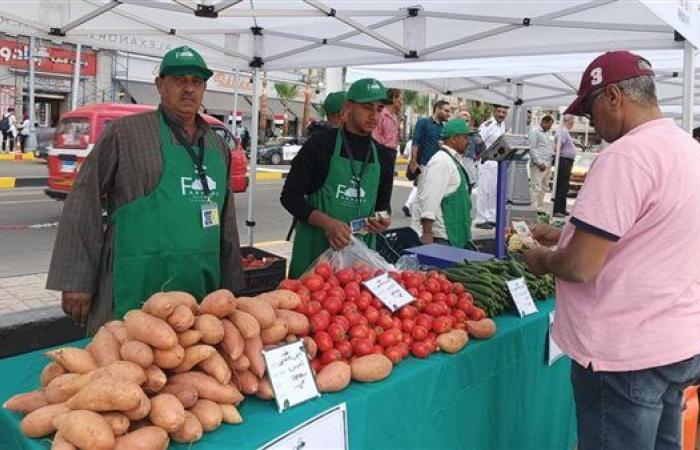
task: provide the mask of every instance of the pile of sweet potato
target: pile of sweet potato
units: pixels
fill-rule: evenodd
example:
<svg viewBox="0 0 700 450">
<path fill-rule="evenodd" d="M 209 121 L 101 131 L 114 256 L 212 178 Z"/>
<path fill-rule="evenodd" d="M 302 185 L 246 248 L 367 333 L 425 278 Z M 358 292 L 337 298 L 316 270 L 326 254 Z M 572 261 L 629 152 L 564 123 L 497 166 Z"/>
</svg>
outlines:
<svg viewBox="0 0 700 450">
<path fill-rule="evenodd" d="M 55 434 L 53 449 L 165 449 L 171 440 L 179 442 L 196 442 L 205 432 L 214 430 L 223 423 L 238 424 L 243 420 L 237 409 L 245 394 L 271 400 L 273 394 L 262 355 L 263 348 L 306 336 L 310 329 L 305 315 L 292 311 L 300 302 L 296 293 L 278 290 L 254 298 L 236 297 L 226 289 L 208 294 L 199 305 L 193 296 L 183 292 L 156 293 L 140 309 L 128 312 L 122 321 L 112 321 L 100 328 L 86 349 L 66 347 L 47 352 L 46 356 L 52 360 L 40 373 L 41 389 L 16 395 L 6 401 L 4 408 L 26 414 L 21 422 L 22 433 L 34 439 Z M 310 356 L 315 357 L 315 345 L 309 338 L 305 339 Z"/>
</svg>

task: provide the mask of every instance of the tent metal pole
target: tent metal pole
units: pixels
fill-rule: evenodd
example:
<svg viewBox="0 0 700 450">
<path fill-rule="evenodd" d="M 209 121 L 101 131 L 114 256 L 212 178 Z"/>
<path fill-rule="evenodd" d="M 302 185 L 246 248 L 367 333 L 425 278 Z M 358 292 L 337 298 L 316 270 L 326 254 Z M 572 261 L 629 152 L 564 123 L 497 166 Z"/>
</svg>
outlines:
<svg viewBox="0 0 700 450">
<path fill-rule="evenodd" d="M 254 229 L 255 225 L 254 216 L 254 209 L 257 167 L 258 143 L 259 113 L 259 108 L 261 85 L 259 77 L 259 70 L 254 67 L 252 71 L 253 83 L 252 116 L 250 136 L 251 136 L 250 169 L 249 175 L 250 179 L 248 194 L 248 214 L 246 222 L 248 229 L 248 242 L 249 246 L 253 246 L 254 242 Z"/>
<path fill-rule="evenodd" d="M 564 127 L 564 115 L 563 113 L 564 109 L 560 107 L 560 115 L 559 126 L 557 130 L 555 148 L 555 157 L 553 175 L 552 189 L 551 198 L 552 203 L 554 203 L 556 193 L 557 185 L 557 181 L 559 169 L 560 157 L 562 142 L 562 127 Z"/>
<path fill-rule="evenodd" d="M 117 0 L 112 0 L 111 2 L 99 7 L 85 15 L 61 27 L 60 28 L 61 33 L 66 33 L 75 28 L 105 13 L 115 8 L 121 4 L 121 1 Z"/>
<path fill-rule="evenodd" d="M 214 6 L 214 10 L 217 14 L 218 13 L 243 1 L 244 0 L 222 0 Z"/>
<path fill-rule="evenodd" d="M 77 44 L 76 46 L 73 77 L 71 99 L 71 110 L 76 109 L 78 105 L 78 93 L 80 85 L 81 54 L 81 50 L 82 48 L 81 44 Z"/>
<path fill-rule="evenodd" d="M 37 144 L 35 124 L 36 120 L 35 113 L 35 63 L 34 56 L 35 58 L 36 38 L 31 35 L 28 56 L 29 61 L 28 74 L 28 89 L 29 117 L 30 125 L 29 123 L 28 149 L 31 150 L 36 149 Z"/>
<path fill-rule="evenodd" d="M 238 141 L 239 136 L 238 131 L 237 116 L 238 98 L 240 86 L 240 71 L 236 68 L 235 70 L 236 74 L 235 83 L 236 83 L 234 91 L 233 104 L 233 120 L 232 127 L 234 135 Z M 242 125 L 242 119 L 241 122 Z"/>
<path fill-rule="evenodd" d="M 684 41 L 684 60 L 683 73 L 683 92 L 682 115 L 682 128 L 689 132 L 692 132 L 693 126 L 694 94 L 694 83 L 695 49 L 688 39 Z"/>
</svg>

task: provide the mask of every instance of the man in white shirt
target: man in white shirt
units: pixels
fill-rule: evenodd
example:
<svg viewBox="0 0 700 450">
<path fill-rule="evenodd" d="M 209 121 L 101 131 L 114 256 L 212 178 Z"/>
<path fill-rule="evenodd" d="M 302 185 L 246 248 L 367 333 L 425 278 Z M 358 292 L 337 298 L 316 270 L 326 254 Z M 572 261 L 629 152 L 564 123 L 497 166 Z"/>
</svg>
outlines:
<svg viewBox="0 0 700 450">
<path fill-rule="evenodd" d="M 553 123 L 553 118 L 547 114 L 541 120 L 540 125 L 532 128 L 529 134 L 530 156 L 530 196 L 532 201 L 538 212 L 542 212 L 544 196 L 548 186 L 550 172 L 552 164 L 553 153 L 553 141 L 549 132 Z"/>
<path fill-rule="evenodd" d="M 419 205 L 421 238 L 424 244 L 437 243 L 463 248 L 471 239 L 471 201 L 468 177 L 460 161 L 466 153 L 470 135 L 474 133 L 464 120 L 459 118 L 448 121 L 442 128 L 441 136 L 443 143 L 438 151 L 429 161 L 422 176 L 419 180 L 417 200 Z"/>
<path fill-rule="evenodd" d="M 491 229 L 495 226 L 496 218 L 496 208 L 498 163 L 494 161 L 486 161 L 481 164 L 478 176 L 478 183 L 479 187 L 477 195 L 476 214 L 476 228 Z M 479 132 L 487 149 L 495 142 L 498 137 L 505 133 L 505 120 L 508 114 L 509 106 L 497 105 L 493 113 L 493 117 L 481 124 L 479 128 Z"/>
</svg>

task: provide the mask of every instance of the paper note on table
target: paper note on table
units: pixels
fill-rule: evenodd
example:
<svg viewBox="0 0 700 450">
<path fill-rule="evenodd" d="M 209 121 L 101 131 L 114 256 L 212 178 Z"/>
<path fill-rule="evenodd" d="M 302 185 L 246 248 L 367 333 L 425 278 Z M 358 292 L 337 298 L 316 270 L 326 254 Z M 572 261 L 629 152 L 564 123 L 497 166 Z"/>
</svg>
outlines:
<svg viewBox="0 0 700 450">
<path fill-rule="evenodd" d="M 309 361 L 308 355 L 302 340 L 298 340 L 278 347 L 263 351 L 263 356 L 265 360 L 269 376 L 273 389 L 279 412 L 313 398 L 320 396 Z"/>
<path fill-rule="evenodd" d="M 348 450 L 348 436 L 347 407 L 346 403 L 341 403 L 304 422 L 259 448 L 259 450 L 296 450 L 325 449 Z"/>
<path fill-rule="evenodd" d="M 522 242 L 524 247 L 529 249 L 537 247 L 540 245 L 532 236 L 531 231 L 525 221 L 512 221 L 513 228 Z"/>
<path fill-rule="evenodd" d="M 506 282 L 512 298 L 521 317 L 538 312 L 537 308 L 530 293 L 524 278 L 520 277 Z"/>
<path fill-rule="evenodd" d="M 386 273 L 380 275 L 362 283 L 385 305 L 393 312 L 401 308 L 401 307 L 414 301 L 415 298 Z"/>
<path fill-rule="evenodd" d="M 548 362 L 549 366 L 553 365 L 556 361 L 564 355 L 564 353 L 558 346 L 555 342 L 552 337 L 552 331 L 554 320 L 554 313 L 553 311 L 549 313 L 548 343 Z"/>
</svg>

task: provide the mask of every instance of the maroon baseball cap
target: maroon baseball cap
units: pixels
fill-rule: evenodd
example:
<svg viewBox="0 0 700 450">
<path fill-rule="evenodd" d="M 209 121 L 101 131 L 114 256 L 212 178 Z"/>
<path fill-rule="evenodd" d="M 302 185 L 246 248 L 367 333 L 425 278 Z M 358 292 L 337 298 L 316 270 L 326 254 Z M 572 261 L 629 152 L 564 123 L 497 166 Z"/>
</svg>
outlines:
<svg viewBox="0 0 700 450">
<path fill-rule="evenodd" d="M 649 62 L 640 56 L 627 51 L 616 51 L 604 53 L 591 62 L 582 75 L 577 97 L 571 105 L 566 109 L 565 114 L 581 115 L 585 112 L 582 109 L 584 101 L 588 95 L 594 91 L 613 83 L 641 76 L 654 76 L 654 73 Z"/>
</svg>

